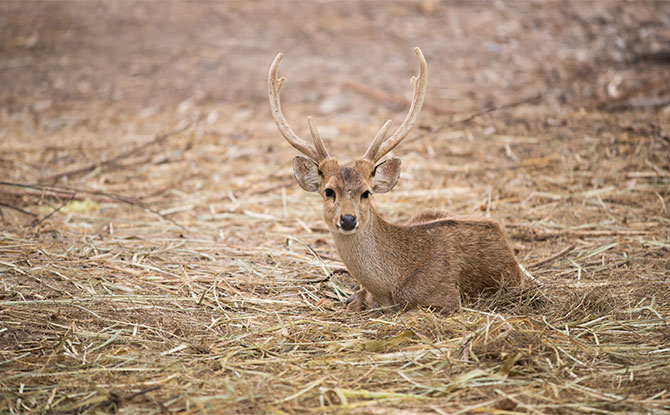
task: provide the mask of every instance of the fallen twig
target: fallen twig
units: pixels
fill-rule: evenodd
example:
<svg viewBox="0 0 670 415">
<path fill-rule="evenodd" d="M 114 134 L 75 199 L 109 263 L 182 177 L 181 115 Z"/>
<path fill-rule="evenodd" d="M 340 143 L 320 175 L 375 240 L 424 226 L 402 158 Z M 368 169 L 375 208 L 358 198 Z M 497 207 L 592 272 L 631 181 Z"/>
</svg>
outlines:
<svg viewBox="0 0 670 415">
<path fill-rule="evenodd" d="M 193 123 L 190 123 L 183 127 L 163 134 L 158 135 L 151 141 L 138 145 L 127 151 L 121 153 L 110 159 L 95 163 L 93 163 L 87 166 L 66 171 L 48 177 L 41 180 L 41 182 L 54 182 L 62 177 L 88 173 L 100 167 L 113 164 L 120 160 L 149 147 L 162 142 L 169 137 L 177 135 L 191 127 Z"/>
<path fill-rule="evenodd" d="M 419 134 L 411 138 L 404 140 L 405 143 L 417 141 L 422 139 L 429 134 L 435 134 L 447 128 L 453 127 L 453 126 L 467 123 L 480 116 L 494 112 L 515 107 L 520 105 L 538 100 L 542 98 L 542 93 L 540 92 L 532 96 L 521 99 L 520 100 L 497 106 L 492 106 L 473 113 L 462 119 L 456 120 L 441 124 L 434 128 L 429 129 L 428 131 L 422 134 Z"/>
<path fill-rule="evenodd" d="M 477 117 L 493 112 L 511 108 L 527 103 L 532 102 L 538 100 L 542 98 L 542 94 L 543 93 L 539 92 L 534 95 L 529 97 L 523 98 L 519 100 L 497 106 L 491 106 L 483 109 L 474 113 L 463 119 L 458 120 L 448 123 L 445 127 L 449 127 L 455 125 L 468 122 L 472 120 Z"/>
<path fill-rule="evenodd" d="M 363 84 L 357 83 L 358 82 L 347 81 L 342 85 L 346 88 L 365 96 L 382 102 L 393 107 L 409 107 L 410 101 L 402 96 L 377 90 Z M 423 108 L 432 112 L 437 115 L 452 115 L 456 113 L 456 111 L 448 110 L 432 104 L 424 103 Z"/>
<path fill-rule="evenodd" d="M 77 193 L 73 193 L 70 198 L 69 198 L 63 202 L 56 208 L 51 212 L 41 218 L 36 218 L 28 227 L 32 228 L 40 224 L 44 221 L 49 218 L 53 215 L 58 212 L 68 203 L 73 200 Z"/>
<path fill-rule="evenodd" d="M 0 202 L 0 206 L 5 207 L 10 209 L 15 210 L 26 215 L 34 217 L 37 217 L 37 215 L 31 212 L 25 210 L 16 206 L 11 205 L 3 202 Z"/>
<path fill-rule="evenodd" d="M 109 397 L 102 401 L 72 408 L 68 410 L 56 412 L 54 413 L 60 414 L 81 413 L 96 408 L 100 408 L 106 410 L 108 410 L 111 405 L 114 413 L 116 410 L 122 403 L 130 401 L 137 397 L 158 389 L 160 389 L 161 385 L 155 385 L 125 396 L 114 393 L 109 393 Z"/>
<path fill-rule="evenodd" d="M 120 195 L 99 191 L 50 185 L 29 184 L 19 183 L 0 181 L 0 185 L 11 186 L 37 190 L 65 193 L 69 198 L 65 203 L 73 200 L 77 193 L 87 194 L 100 196 L 134 206 L 138 207 L 156 215 L 182 229 L 186 229 L 184 227 L 172 219 L 136 199 Z M 63 205 L 53 212 L 50 213 L 47 217 L 52 215 L 58 210 L 62 209 Z M 41 221 L 46 220 L 45 216 Z M 30 227 L 34 226 L 32 223 Z"/>
<path fill-rule="evenodd" d="M 551 262 L 563 256 L 572 251 L 575 247 L 572 245 L 567 247 L 559 252 L 539 261 L 532 263 L 527 266 L 527 268 L 535 268 L 540 266 Z"/>
<path fill-rule="evenodd" d="M 283 181 L 277 184 L 257 190 L 250 192 L 249 195 L 259 195 L 272 192 L 276 190 L 290 186 L 296 183 L 295 179 L 291 178 L 291 179 Z"/>
</svg>

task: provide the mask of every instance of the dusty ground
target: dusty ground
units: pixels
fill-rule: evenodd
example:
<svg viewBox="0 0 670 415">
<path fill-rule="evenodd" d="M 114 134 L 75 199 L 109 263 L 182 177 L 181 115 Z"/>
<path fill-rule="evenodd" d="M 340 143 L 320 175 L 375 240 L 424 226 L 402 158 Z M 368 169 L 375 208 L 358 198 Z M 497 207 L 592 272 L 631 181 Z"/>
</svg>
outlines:
<svg viewBox="0 0 670 415">
<path fill-rule="evenodd" d="M 27 2 L 6 0 L 0 8 L 0 413 L 419 413 L 670 413 L 670 226 L 670 2 L 300 2 Z M 490 215 L 503 223 L 520 262 L 527 266 L 573 245 L 573 250 L 550 263 L 531 268 L 525 288 L 482 299 L 466 299 L 464 313 L 449 317 L 428 311 L 346 313 L 341 301 L 356 285 L 341 272 L 320 283 L 331 272 L 343 269 L 320 214 L 320 198 L 301 191 L 293 180 L 289 161 L 296 152 L 280 137 L 270 117 L 266 94 L 266 72 L 277 51 L 286 53 L 279 72 L 288 78 L 282 93 L 286 116 L 300 134 L 307 133 L 305 116 L 313 114 L 332 151 L 348 160 L 360 155 L 385 118 L 403 119 L 410 77 L 416 70 L 413 46 L 421 46 L 429 63 L 429 90 L 419 127 L 394 153 L 404 161 L 400 184 L 388 195 L 375 196 L 378 208 L 391 220 L 402 221 L 424 207 L 442 207 L 461 214 Z"/>
</svg>

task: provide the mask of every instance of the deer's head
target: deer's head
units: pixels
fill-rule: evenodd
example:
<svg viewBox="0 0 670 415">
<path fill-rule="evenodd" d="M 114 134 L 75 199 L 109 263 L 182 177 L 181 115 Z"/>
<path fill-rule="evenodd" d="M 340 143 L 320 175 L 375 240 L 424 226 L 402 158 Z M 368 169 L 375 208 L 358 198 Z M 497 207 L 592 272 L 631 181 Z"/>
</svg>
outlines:
<svg viewBox="0 0 670 415">
<path fill-rule="evenodd" d="M 395 132 L 387 137 L 391 119 L 385 123 L 374 138 L 364 156 L 349 166 L 341 166 L 336 158 L 329 154 L 319 133 L 310 116 L 308 122 L 314 144 L 309 143 L 297 136 L 288 124 L 281 110 L 280 99 L 280 91 L 285 79 L 277 77 L 278 65 L 282 57 L 281 53 L 277 55 L 270 68 L 268 82 L 269 98 L 273 116 L 281 133 L 287 141 L 305 156 L 299 155 L 293 159 L 294 174 L 300 186 L 307 191 L 320 193 L 324 202 L 324 217 L 330 229 L 343 234 L 352 234 L 368 225 L 371 212 L 370 200 L 373 194 L 387 192 L 395 186 L 399 178 L 401 162 L 397 157 L 379 162 L 382 158 L 399 144 L 408 134 L 418 118 L 425 95 L 427 75 L 427 67 L 425 59 L 420 49 L 414 48 L 419 62 L 419 76 L 410 78 L 413 88 L 413 97 L 407 116 Z"/>
</svg>

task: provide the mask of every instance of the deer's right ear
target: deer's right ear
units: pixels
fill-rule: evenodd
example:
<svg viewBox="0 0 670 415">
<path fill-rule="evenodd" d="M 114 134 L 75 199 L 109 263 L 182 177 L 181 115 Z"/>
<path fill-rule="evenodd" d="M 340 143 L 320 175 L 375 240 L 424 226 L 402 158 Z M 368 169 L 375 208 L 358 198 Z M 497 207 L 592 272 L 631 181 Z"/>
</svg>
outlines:
<svg viewBox="0 0 670 415">
<path fill-rule="evenodd" d="M 397 184 L 400 174 L 401 160 L 398 158 L 392 158 L 381 163 L 376 166 L 371 177 L 372 193 L 384 193 L 389 191 Z"/>
<path fill-rule="evenodd" d="M 293 162 L 294 175 L 300 187 L 309 192 L 318 192 L 321 181 L 321 178 L 319 173 L 318 166 L 314 161 L 306 157 L 298 155 L 294 157 Z"/>
</svg>

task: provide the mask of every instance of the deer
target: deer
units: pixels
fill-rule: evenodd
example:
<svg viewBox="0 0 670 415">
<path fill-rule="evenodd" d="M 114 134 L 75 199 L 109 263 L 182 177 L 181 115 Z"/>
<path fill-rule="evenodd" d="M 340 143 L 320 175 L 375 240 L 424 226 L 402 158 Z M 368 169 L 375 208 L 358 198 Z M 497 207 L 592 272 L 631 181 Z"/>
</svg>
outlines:
<svg viewBox="0 0 670 415">
<path fill-rule="evenodd" d="M 391 191 L 399 181 L 401 160 L 395 157 L 380 161 L 387 154 L 399 145 L 412 129 L 419 116 L 426 92 L 427 78 L 427 62 L 418 46 L 414 51 L 419 61 L 419 75 L 411 78 L 413 93 L 408 112 L 402 124 L 388 136 L 391 120 L 386 121 L 373 139 L 363 157 L 350 164 L 341 166 L 337 158 L 330 155 L 311 117 L 307 120 L 313 143 L 308 143 L 293 131 L 282 112 L 279 94 L 286 78 L 277 78 L 278 67 L 283 55 L 278 53 L 269 69 L 268 88 L 271 111 L 279 131 L 289 144 L 303 154 L 294 157 L 292 163 L 295 178 L 300 187 L 308 192 L 317 192 L 323 198 L 323 215 L 339 255 L 350 275 L 360 283 L 360 289 L 346 300 L 347 310 L 356 311 L 367 309 L 402 307 L 406 309 L 428 307 L 449 313 L 461 308 L 461 295 L 475 295 L 519 282 L 521 270 L 499 223 L 493 219 L 482 217 L 459 216 L 443 210 L 431 209 L 422 211 L 403 224 L 393 224 L 383 219 L 373 205 L 374 195 Z"/>
</svg>

